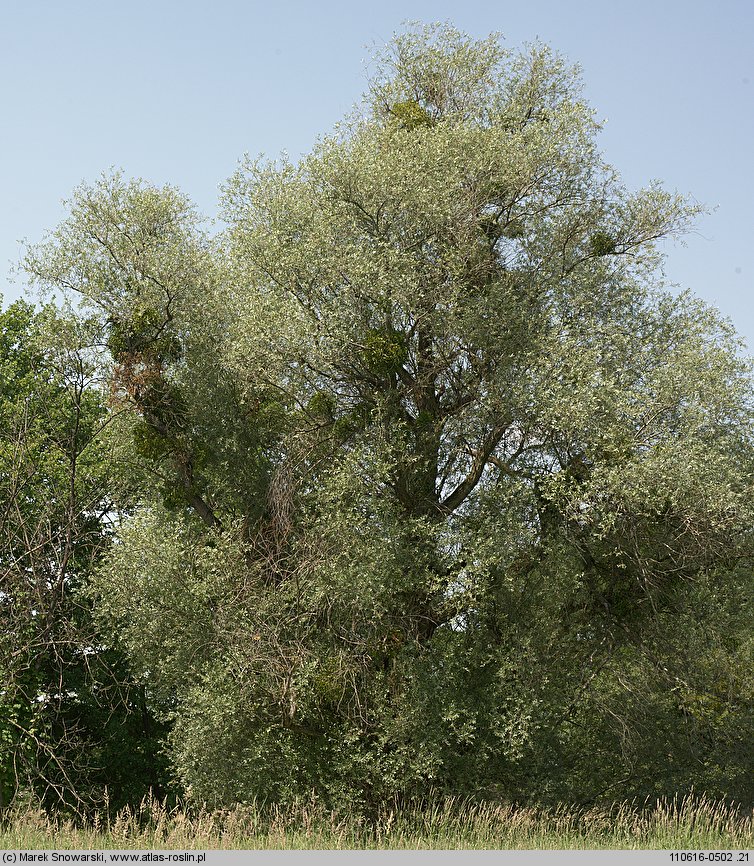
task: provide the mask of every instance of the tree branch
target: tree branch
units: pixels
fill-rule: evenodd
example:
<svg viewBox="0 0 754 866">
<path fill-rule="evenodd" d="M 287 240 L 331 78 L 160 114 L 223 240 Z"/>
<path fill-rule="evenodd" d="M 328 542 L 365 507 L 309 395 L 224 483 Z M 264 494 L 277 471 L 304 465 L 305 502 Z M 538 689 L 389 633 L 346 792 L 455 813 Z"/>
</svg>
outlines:
<svg viewBox="0 0 754 866">
<path fill-rule="evenodd" d="M 480 448 L 476 450 L 469 472 L 462 482 L 440 503 L 440 509 L 445 515 L 453 512 L 464 502 L 480 481 L 486 465 L 509 425 L 508 423 L 495 426 L 484 439 Z"/>
</svg>

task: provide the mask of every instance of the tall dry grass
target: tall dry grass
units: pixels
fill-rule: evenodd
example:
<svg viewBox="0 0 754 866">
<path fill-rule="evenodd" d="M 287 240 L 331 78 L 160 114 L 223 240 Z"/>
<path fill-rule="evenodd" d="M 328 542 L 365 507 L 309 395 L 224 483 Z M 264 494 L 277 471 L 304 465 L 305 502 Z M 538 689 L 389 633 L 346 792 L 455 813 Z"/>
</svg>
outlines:
<svg viewBox="0 0 754 866">
<path fill-rule="evenodd" d="M 88 822 L 56 819 L 28 806 L 7 814 L 0 831 L 0 848 L 7 849 L 410 849 L 743 849 L 754 848 L 754 814 L 700 796 L 662 802 L 650 809 L 631 804 L 618 804 L 608 809 L 576 810 L 561 808 L 552 811 L 454 799 L 383 810 L 373 822 L 322 809 L 314 802 L 302 802 L 291 808 L 244 806 L 219 811 L 170 809 L 161 801 L 147 797 L 137 810 L 125 809 L 107 821 L 98 815 Z"/>
</svg>

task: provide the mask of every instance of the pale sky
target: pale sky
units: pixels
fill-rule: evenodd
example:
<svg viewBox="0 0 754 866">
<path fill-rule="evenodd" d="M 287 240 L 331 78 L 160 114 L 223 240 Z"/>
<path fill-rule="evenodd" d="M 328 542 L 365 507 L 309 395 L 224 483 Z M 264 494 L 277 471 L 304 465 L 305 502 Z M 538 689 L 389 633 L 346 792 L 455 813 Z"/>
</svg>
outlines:
<svg viewBox="0 0 754 866">
<path fill-rule="evenodd" d="M 244 152 L 274 156 L 285 149 L 294 157 L 306 152 L 358 99 L 365 87 L 369 45 L 385 43 L 405 20 L 447 21 L 478 38 L 501 30 L 509 47 L 540 39 L 583 67 L 586 97 L 606 124 L 599 145 L 632 190 L 656 179 L 716 210 L 699 220 L 685 247 L 669 245 L 666 277 L 721 309 L 754 350 L 754 170 L 754 4 L 748 0 L 635 0 L 630 4 L 601 0 L 497 0 L 389 0 L 361 5 L 353 2 L 288 2 L 276 4 L 235 0 L 129 0 L 0 0 L 0 88 L 3 124 L 0 170 L 0 292 L 7 302 L 22 294 L 22 281 L 10 282 L 10 267 L 19 260 L 22 239 L 37 241 L 65 215 L 61 201 L 83 180 L 92 180 L 113 166 L 158 184 L 176 184 L 209 218 L 215 215 L 218 190 Z"/>
</svg>

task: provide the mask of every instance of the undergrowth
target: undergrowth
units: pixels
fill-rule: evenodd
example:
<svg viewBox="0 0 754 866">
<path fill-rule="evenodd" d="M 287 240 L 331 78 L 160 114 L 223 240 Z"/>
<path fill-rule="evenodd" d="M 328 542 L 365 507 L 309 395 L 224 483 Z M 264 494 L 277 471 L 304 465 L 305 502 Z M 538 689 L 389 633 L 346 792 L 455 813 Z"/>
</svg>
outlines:
<svg viewBox="0 0 754 866">
<path fill-rule="evenodd" d="M 56 818 L 28 805 L 7 811 L 0 827 L 0 848 L 25 850 L 40 849 L 543 849 L 754 849 L 754 815 L 730 805 L 699 797 L 663 801 L 651 808 L 624 803 L 605 809 L 580 810 L 563 808 L 545 810 L 453 799 L 383 810 L 371 821 L 329 811 L 312 802 L 301 802 L 289 808 L 248 805 L 226 810 L 171 808 L 150 796 L 135 810 L 126 809 L 109 818 L 97 813 L 87 821 Z"/>
</svg>

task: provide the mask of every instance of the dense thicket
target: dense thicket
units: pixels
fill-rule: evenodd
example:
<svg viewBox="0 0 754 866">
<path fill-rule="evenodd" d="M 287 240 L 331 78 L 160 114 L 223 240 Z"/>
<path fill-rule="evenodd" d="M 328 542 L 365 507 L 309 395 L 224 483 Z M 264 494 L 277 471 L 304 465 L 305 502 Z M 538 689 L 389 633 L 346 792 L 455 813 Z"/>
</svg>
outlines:
<svg viewBox="0 0 754 866">
<path fill-rule="evenodd" d="M 81 595 L 81 586 L 109 545 L 115 518 L 108 448 L 102 435 L 110 420 L 98 381 L 101 374 L 91 345 L 98 330 L 93 322 L 74 319 L 50 307 L 36 313 L 28 303 L 16 302 L 0 314 L 0 664 L 0 807 L 7 805 L 19 794 L 34 794 L 47 805 L 83 808 L 101 804 L 106 788 L 114 808 L 132 801 L 163 781 L 164 767 L 157 757 L 157 728 L 144 699 L 144 688 L 128 676 L 127 660 L 110 645 L 103 645 L 92 618 L 91 606 Z"/>
<path fill-rule="evenodd" d="M 172 772 L 188 796 L 222 805 L 258 797 L 285 801 L 314 789 L 329 803 L 372 808 L 387 798 L 441 791 L 518 800 L 586 802 L 696 790 L 754 801 L 751 536 L 753 475 L 751 380 L 731 327 L 698 301 L 662 290 L 657 242 L 685 230 L 696 209 L 656 186 L 629 194 L 595 147 L 597 124 L 581 97 L 577 73 L 543 46 L 511 54 L 494 37 L 477 43 L 448 28 L 418 28 L 396 38 L 380 57 L 364 104 L 298 164 L 245 162 L 224 188 L 225 231 L 208 239 L 190 205 L 177 191 L 111 176 L 75 192 L 68 220 L 26 259 L 37 283 L 77 294 L 110 359 L 108 425 L 95 437 L 110 449 L 109 508 L 118 515 L 115 543 L 88 568 L 88 593 L 106 639 L 124 652 L 141 687 L 146 712 L 162 720 Z"/>
</svg>

